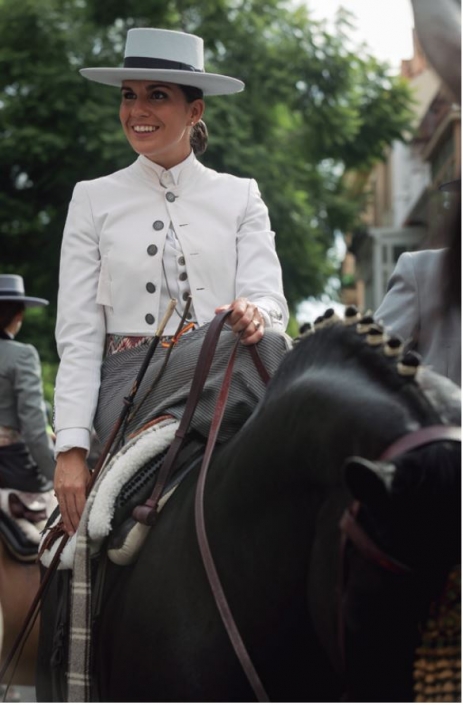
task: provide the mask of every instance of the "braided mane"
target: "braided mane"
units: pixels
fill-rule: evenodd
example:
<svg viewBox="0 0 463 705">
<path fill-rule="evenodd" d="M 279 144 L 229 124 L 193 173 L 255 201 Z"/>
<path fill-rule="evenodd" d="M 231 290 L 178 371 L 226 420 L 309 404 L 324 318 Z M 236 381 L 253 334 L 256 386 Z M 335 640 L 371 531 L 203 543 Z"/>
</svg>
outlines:
<svg viewBox="0 0 463 705">
<path fill-rule="evenodd" d="M 420 363 L 420 357 L 414 352 L 403 353 L 402 341 L 396 336 L 387 336 L 383 328 L 374 322 L 371 316 L 357 317 L 355 324 L 347 324 L 331 314 L 330 310 L 316 321 L 314 330 L 296 339 L 294 348 L 283 361 L 269 386 L 276 393 L 283 390 L 292 380 L 311 371 L 332 369 L 334 384 L 337 375 L 349 374 L 353 369 L 362 369 L 371 384 L 375 384 L 389 391 L 399 393 L 407 399 L 409 405 L 423 422 L 439 421 L 438 415 L 414 378 Z"/>
</svg>

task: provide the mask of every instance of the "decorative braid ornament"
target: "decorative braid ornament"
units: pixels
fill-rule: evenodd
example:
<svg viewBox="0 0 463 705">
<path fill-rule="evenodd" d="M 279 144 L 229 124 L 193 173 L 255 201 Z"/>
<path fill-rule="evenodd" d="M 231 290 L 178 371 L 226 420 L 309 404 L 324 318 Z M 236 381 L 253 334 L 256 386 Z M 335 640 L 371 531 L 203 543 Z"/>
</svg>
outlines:
<svg viewBox="0 0 463 705">
<path fill-rule="evenodd" d="M 414 682 L 415 702 L 461 702 L 461 566 L 455 566 L 450 572 L 442 595 L 432 603 L 429 614 L 423 629 L 421 643 L 416 650 L 416 657 L 414 665 Z"/>
</svg>

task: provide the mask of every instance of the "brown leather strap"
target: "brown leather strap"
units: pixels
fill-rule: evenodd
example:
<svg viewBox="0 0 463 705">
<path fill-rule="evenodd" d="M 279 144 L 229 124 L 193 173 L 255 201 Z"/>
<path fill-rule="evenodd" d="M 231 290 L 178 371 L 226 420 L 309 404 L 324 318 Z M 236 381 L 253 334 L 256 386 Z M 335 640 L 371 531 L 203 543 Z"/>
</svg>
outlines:
<svg viewBox="0 0 463 705">
<path fill-rule="evenodd" d="M 205 527 L 204 510 L 204 494 L 207 472 L 222 420 L 228 396 L 234 362 L 238 345 L 240 341 L 237 339 L 230 355 L 225 374 L 216 405 L 204 456 L 198 479 L 195 498 L 195 522 L 199 546 L 203 562 L 215 601 L 232 645 L 258 701 L 263 702 L 270 701 L 249 656 L 248 652 L 237 627 L 224 592 L 212 555 Z"/>
<path fill-rule="evenodd" d="M 240 341 L 238 336 L 232 349 L 216 404 L 204 456 L 199 474 L 195 498 L 195 521 L 201 555 L 215 601 L 233 647 L 248 680 L 258 700 L 265 702 L 269 700 L 250 658 L 235 622 L 218 576 L 207 537 L 204 519 L 204 490 L 207 473 L 227 402 L 234 362 Z M 181 422 L 166 456 L 151 496 L 144 505 L 134 508 L 133 515 L 136 520 L 149 525 L 154 524 L 157 516 L 157 505 L 183 442 L 210 368 L 221 330 L 230 311 L 223 311 L 211 323 L 201 349 L 185 411 Z M 270 378 L 254 346 L 249 347 L 256 366 L 265 384 Z M 252 354 L 254 348 L 256 355 Z"/>
<path fill-rule="evenodd" d="M 144 504 L 136 507 L 133 511 L 132 515 L 135 520 L 146 525 L 154 525 L 157 515 L 157 505 L 167 482 L 173 470 L 175 462 L 183 443 L 210 369 L 220 334 L 226 318 L 232 311 L 227 310 L 218 314 L 211 322 L 200 351 L 185 409 L 180 423 L 173 440 L 165 457 L 151 496 Z"/>
<path fill-rule="evenodd" d="M 340 527 L 343 532 L 352 542 L 355 546 L 366 559 L 384 569 L 390 572 L 401 575 L 411 573 L 411 569 L 407 566 L 392 558 L 379 548 L 356 521 L 356 515 L 359 507 L 358 503 L 354 503 L 354 508 L 348 508 L 344 513 L 340 523 Z"/>
<path fill-rule="evenodd" d="M 176 300 L 171 299 L 167 309 L 157 330 L 149 346 L 138 373 L 134 381 L 128 396 L 123 399 L 123 407 L 120 414 L 100 455 L 92 474 L 91 479 L 87 488 L 87 496 L 93 487 L 100 472 L 109 457 L 114 442 L 132 407 L 137 392 L 148 368 L 149 364 L 160 341 L 165 327 L 173 312 L 175 310 Z"/>
<path fill-rule="evenodd" d="M 185 409 L 180 423 L 164 460 L 151 495 L 147 501 L 133 510 L 132 515 L 135 520 L 146 525 L 154 525 L 157 517 L 157 506 L 169 478 L 173 471 L 175 462 L 182 447 L 211 366 L 221 332 L 227 317 L 232 313 L 229 309 L 217 314 L 211 322 L 201 347 Z M 260 358 L 255 345 L 249 347 L 256 368 L 266 385 L 270 377 Z"/>
<path fill-rule="evenodd" d="M 409 451 L 436 441 L 446 441 L 461 442 L 461 428 L 455 426 L 431 425 L 419 429 L 403 436 L 391 444 L 381 455 L 379 461 L 388 460 L 403 454 Z"/>
</svg>

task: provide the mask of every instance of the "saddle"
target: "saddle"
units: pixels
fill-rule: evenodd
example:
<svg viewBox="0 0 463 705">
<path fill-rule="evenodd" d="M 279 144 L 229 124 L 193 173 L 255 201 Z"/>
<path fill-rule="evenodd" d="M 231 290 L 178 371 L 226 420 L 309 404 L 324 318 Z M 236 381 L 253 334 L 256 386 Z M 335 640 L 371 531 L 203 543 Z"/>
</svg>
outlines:
<svg viewBox="0 0 463 705">
<path fill-rule="evenodd" d="M 37 543 L 29 539 L 19 525 L 7 514 L 2 510 L 0 510 L 0 537 L 12 557 L 19 562 L 32 563 L 37 560 L 38 547 Z"/>
<path fill-rule="evenodd" d="M 47 518 L 51 513 L 56 503 L 52 492 L 35 493 L 23 492 L 12 489 L 0 488 L 0 537 L 13 558 L 21 562 L 31 563 L 37 560 L 38 550 L 41 537 L 41 533 L 45 526 Z"/>
<path fill-rule="evenodd" d="M 132 513 L 135 507 L 145 503 L 153 489 L 157 475 L 167 453 L 167 449 L 162 453 L 148 461 L 122 488 L 116 499 L 114 507 L 113 529 L 109 536 L 107 547 L 108 556 L 111 561 L 119 565 L 129 565 L 135 561 L 142 546 L 150 527 L 140 523 L 133 518 Z M 161 496 L 157 511 L 161 511 L 176 489 L 191 471 L 199 467 L 204 456 L 206 441 L 198 434 L 192 433 L 185 439 L 185 443 L 176 461 L 170 481 L 167 483 Z"/>
<path fill-rule="evenodd" d="M 102 473 L 101 481 L 92 492 L 92 507 L 88 519 L 88 537 L 92 557 L 102 550 L 107 550 L 109 559 L 119 565 L 129 565 L 135 561 L 147 534 L 131 516 L 134 508 L 149 498 L 179 423 L 171 417 L 163 417 L 153 421 L 128 442 L 111 460 Z M 203 458 L 206 440 L 193 431 L 187 437 L 177 460 L 171 479 L 164 489 L 158 511 L 162 509 L 180 483 Z M 59 525 L 60 516 L 57 511 L 51 518 L 40 547 L 40 559 L 45 568 L 50 564 L 59 542 L 55 540 L 56 529 Z M 73 568 L 76 540 L 76 536 L 69 539 L 61 555 L 59 569 L 64 570 Z"/>
</svg>

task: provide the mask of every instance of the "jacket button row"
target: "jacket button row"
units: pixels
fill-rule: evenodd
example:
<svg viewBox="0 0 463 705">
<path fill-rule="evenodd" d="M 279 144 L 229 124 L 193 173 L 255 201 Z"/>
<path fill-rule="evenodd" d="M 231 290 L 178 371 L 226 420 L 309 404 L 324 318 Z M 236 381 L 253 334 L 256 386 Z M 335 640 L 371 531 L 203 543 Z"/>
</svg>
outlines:
<svg viewBox="0 0 463 705">
<path fill-rule="evenodd" d="M 175 194 L 169 191 L 169 192 L 166 193 L 166 199 L 171 203 L 173 203 L 176 199 L 176 198 Z"/>
<path fill-rule="evenodd" d="M 148 246 L 147 251 L 148 255 L 153 256 L 158 252 L 158 248 L 156 245 L 152 244 Z"/>
<path fill-rule="evenodd" d="M 150 294 L 155 293 L 156 289 L 155 283 L 149 282 L 146 285 L 146 289 Z"/>
<path fill-rule="evenodd" d="M 190 295 L 190 293 L 188 292 L 184 292 L 182 295 L 182 299 L 185 301 L 187 301 L 187 300 Z"/>
<path fill-rule="evenodd" d="M 164 225 L 163 221 L 157 220 L 153 223 L 153 228 L 155 231 L 159 231 L 163 229 Z"/>
<path fill-rule="evenodd" d="M 145 319 L 146 323 L 150 325 L 154 324 L 155 320 L 155 317 L 151 314 L 146 314 Z"/>
</svg>

